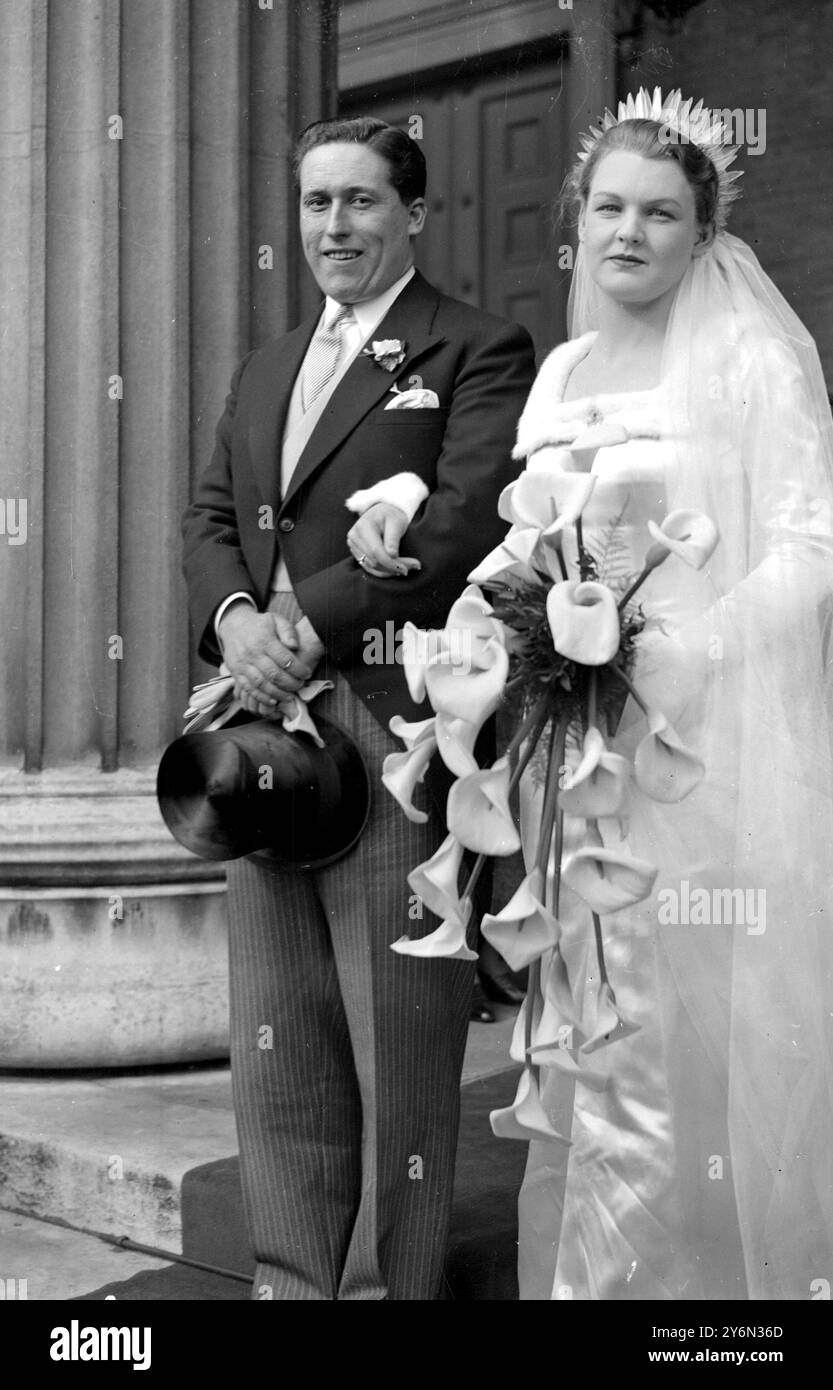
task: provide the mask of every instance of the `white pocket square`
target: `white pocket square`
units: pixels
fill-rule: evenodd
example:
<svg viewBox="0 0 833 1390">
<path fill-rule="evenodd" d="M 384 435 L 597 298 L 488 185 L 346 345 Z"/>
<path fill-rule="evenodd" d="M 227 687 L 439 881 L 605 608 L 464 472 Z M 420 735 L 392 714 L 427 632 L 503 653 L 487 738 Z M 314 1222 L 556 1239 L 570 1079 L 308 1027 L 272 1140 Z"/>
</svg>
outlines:
<svg viewBox="0 0 833 1390">
<path fill-rule="evenodd" d="M 396 409 L 422 409 L 429 408 L 438 409 L 440 404 L 438 396 L 434 391 L 424 388 L 414 388 L 401 392 L 395 392 L 391 401 L 384 406 L 385 411 Z"/>
</svg>

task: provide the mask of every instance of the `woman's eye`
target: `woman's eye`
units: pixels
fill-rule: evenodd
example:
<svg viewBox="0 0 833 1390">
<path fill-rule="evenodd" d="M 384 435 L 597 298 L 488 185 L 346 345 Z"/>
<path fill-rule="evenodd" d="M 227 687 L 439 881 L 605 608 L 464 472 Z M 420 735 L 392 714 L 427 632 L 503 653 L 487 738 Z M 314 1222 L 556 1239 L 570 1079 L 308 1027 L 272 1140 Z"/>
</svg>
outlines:
<svg viewBox="0 0 833 1390">
<path fill-rule="evenodd" d="M 671 220 L 673 220 L 673 214 L 666 209 L 658 208 L 652 209 L 654 215 Z"/>
</svg>

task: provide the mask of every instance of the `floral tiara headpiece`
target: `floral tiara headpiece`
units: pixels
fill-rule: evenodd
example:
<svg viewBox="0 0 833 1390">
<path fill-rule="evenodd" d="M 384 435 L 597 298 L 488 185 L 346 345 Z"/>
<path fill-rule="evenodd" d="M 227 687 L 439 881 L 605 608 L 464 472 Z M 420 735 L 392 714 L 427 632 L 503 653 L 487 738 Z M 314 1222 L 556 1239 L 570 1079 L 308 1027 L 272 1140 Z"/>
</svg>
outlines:
<svg viewBox="0 0 833 1390">
<path fill-rule="evenodd" d="M 619 104 L 617 116 L 607 109 L 599 125 L 580 137 L 582 149 L 577 158 L 584 163 L 606 131 L 622 122 L 639 119 L 648 119 L 659 123 L 675 141 L 694 144 L 708 157 L 715 169 L 718 180 L 718 193 L 715 219 L 719 229 L 725 225 L 731 205 L 740 194 L 740 189 L 735 186 L 743 171 L 728 172 L 740 146 L 729 143 L 724 113 L 704 107 L 702 99 L 695 104 L 692 98 L 683 100 L 679 89 L 672 91 L 664 98 L 658 86 L 651 95 L 645 87 Z"/>
</svg>

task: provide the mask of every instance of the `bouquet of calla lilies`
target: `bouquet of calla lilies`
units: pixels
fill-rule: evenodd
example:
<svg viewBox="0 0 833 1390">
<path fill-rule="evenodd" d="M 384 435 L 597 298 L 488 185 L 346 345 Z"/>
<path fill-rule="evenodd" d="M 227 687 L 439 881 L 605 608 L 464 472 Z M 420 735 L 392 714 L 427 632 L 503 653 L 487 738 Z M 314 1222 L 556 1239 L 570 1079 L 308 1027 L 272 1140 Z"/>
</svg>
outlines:
<svg viewBox="0 0 833 1390">
<path fill-rule="evenodd" d="M 416 789 L 436 753 L 456 778 L 448 795 L 446 818 L 448 835 L 431 859 L 412 870 L 407 882 L 441 924 L 426 937 L 395 941 L 391 949 L 406 955 L 476 960 L 466 938 L 475 885 L 489 856 L 510 856 L 522 847 L 511 800 L 524 771 L 543 788 L 536 844 L 526 858 L 532 866 L 507 904 L 481 922 L 481 931 L 514 972 L 529 967 L 528 993 L 516 1026 L 511 1055 L 525 1064 L 513 1106 L 491 1113 L 492 1130 L 500 1137 L 570 1142 L 552 1126 L 540 1098 L 539 1067 L 559 1066 L 591 1086 L 604 1086 L 605 1078 L 592 1070 L 594 1052 L 638 1030 L 621 1014 L 606 966 L 601 918 L 648 898 L 658 869 L 607 841 L 623 842 L 633 786 L 657 802 L 680 802 L 701 781 L 705 770 L 658 709 L 648 707 L 631 679 L 645 618 L 634 597 L 650 572 L 667 561 L 702 569 L 718 542 L 711 519 L 693 511 L 673 511 L 660 525 L 648 522 L 652 542 L 640 571 L 615 588 L 600 578 L 600 566 L 583 541 L 582 516 L 599 480 L 590 470 L 598 449 L 626 438 L 618 426 L 586 428 L 568 449 L 542 449 L 500 497 L 499 512 L 510 524 L 507 537 L 469 576 L 470 584 L 452 606 L 444 630 L 427 632 L 405 625 L 401 653 L 410 694 L 417 703 L 428 697 L 435 716 L 414 724 L 396 716 L 389 725 L 406 749 L 386 758 L 382 781 L 412 821 L 428 819 L 414 803 Z M 559 898 L 563 881 L 585 905 L 593 924 L 598 970 L 594 989 L 580 991 L 580 1007 L 560 947 Z M 503 703 L 515 722 L 506 751 L 488 768 L 479 767 L 473 752 L 480 729 Z M 608 747 L 629 694 L 641 711 L 646 727 L 632 762 Z M 564 814 L 583 823 L 583 844 L 564 855 Z M 459 889 L 464 851 L 476 856 L 463 888 Z"/>
</svg>

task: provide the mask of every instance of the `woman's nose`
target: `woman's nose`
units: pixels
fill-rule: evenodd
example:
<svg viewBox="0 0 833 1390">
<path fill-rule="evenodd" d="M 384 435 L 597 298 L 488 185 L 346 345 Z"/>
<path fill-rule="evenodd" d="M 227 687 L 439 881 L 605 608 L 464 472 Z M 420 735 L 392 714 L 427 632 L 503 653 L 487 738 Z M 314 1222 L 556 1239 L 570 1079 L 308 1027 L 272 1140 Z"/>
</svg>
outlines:
<svg viewBox="0 0 833 1390">
<path fill-rule="evenodd" d="M 642 239 L 643 233 L 640 221 L 636 214 L 625 214 L 622 219 L 617 230 L 617 236 L 627 242 L 637 242 Z"/>
</svg>

